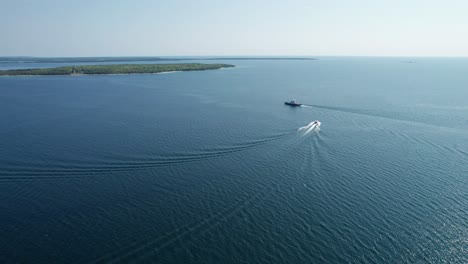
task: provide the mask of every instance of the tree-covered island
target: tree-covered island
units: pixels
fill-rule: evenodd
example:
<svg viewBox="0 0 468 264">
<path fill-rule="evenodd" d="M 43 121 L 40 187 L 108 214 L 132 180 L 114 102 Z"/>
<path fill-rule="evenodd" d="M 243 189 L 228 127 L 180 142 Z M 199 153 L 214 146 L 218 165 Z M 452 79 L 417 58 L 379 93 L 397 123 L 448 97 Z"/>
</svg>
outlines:
<svg viewBox="0 0 468 264">
<path fill-rule="evenodd" d="M 89 65 L 69 66 L 50 68 L 20 69 L 0 70 L 0 76 L 16 76 L 39 75 L 69 75 L 92 74 L 96 75 L 99 74 L 132 74 L 155 73 L 178 71 L 192 71 L 211 70 L 229 67 L 234 67 L 234 65 L 226 64 L 213 64 L 191 63 L 180 63 L 175 64 L 124 64 L 102 65 Z"/>
</svg>

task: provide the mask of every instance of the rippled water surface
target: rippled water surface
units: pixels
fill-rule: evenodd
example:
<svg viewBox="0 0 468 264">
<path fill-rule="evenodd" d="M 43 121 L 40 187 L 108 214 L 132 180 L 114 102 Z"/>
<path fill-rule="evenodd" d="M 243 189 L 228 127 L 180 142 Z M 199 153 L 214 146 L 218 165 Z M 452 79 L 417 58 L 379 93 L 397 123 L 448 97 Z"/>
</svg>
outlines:
<svg viewBox="0 0 468 264">
<path fill-rule="evenodd" d="M 398 58 L 323 58 L 315 61 L 225 61 L 238 67 L 212 71 L 140 75 L 88 76 L 0 77 L 0 262 L 65 262 L 70 263 L 119 262 L 200 263 L 404 263 L 468 263 L 468 59 L 414 59 L 414 64 Z M 285 106 L 283 101 L 295 98 L 306 106 L 296 108 Z M 321 120 L 321 128 L 302 128 L 314 120 Z M 25 67 L 12 64 L 1 67 Z M 48 66 L 33 63 L 30 67 Z"/>
</svg>

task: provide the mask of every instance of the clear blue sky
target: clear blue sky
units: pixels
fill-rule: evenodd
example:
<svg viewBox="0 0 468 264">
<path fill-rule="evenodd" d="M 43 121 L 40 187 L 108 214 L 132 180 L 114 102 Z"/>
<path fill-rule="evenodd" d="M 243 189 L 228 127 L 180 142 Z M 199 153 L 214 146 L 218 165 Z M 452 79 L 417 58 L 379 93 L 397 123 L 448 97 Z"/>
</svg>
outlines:
<svg viewBox="0 0 468 264">
<path fill-rule="evenodd" d="M 329 55 L 373 56 L 468 56 L 468 0 L 283 0 L 234 0 L 230 1 L 214 0 L 137 0 L 133 1 L 115 0 L 0 0 L 0 56 L 28 55 L 33 56 L 163 56 L 186 55 L 308 55 L 312 56 Z"/>
</svg>

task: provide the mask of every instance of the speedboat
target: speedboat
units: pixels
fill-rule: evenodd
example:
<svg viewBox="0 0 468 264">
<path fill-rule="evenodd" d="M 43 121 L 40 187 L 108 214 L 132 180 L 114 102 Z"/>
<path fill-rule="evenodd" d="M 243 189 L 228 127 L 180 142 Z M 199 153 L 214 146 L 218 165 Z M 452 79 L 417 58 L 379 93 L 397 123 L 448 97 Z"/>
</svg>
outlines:
<svg viewBox="0 0 468 264">
<path fill-rule="evenodd" d="M 313 131 L 318 131 L 320 130 L 321 122 L 317 120 L 311 122 L 305 126 L 299 128 L 298 131 L 304 131 L 304 135 L 305 135 Z"/>
<path fill-rule="evenodd" d="M 285 105 L 293 106 L 295 107 L 303 105 L 299 103 L 298 104 L 294 98 L 293 100 L 292 100 L 288 102 L 284 102 Z"/>
</svg>

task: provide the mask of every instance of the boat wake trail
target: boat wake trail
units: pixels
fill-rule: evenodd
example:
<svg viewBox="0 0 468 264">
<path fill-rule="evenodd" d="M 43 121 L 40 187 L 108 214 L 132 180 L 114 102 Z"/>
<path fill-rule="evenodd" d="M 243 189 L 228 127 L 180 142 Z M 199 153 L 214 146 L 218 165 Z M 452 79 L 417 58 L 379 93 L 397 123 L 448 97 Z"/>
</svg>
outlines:
<svg viewBox="0 0 468 264">
<path fill-rule="evenodd" d="M 403 112 L 394 112 L 378 110 L 362 109 L 356 108 L 340 107 L 320 105 L 302 105 L 302 107 L 309 108 L 315 108 L 328 110 L 351 114 L 367 116 L 371 117 L 382 118 L 397 121 L 434 127 L 443 128 L 449 129 L 453 131 L 461 131 L 466 132 L 457 128 L 442 125 L 437 123 L 432 123 L 413 117 L 409 116 Z"/>
<path fill-rule="evenodd" d="M 308 125 L 298 128 L 297 132 L 303 132 L 303 136 L 304 136 L 312 132 L 316 132 L 320 131 L 321 122 L 320 122 L 317 120 L 310 122 Z"/>
<path fill-rule="evenodd" d="M 95 162 L 71 161 L 58 161 L 54 164 L 45 164 L 40 163 L 32 164 L 25 164 L 21 161 L 10 163 L 4 162 L 5 166 L 0 169 L 0 182 L 20 181 L 27 180 L 39 180 L 78 177 L 78 178 L 87 177 L 93 177 L 99 175 L 120 172 L 127 172 L 151 169 L 162 167 L 178 165 L 205 160 L 228 155 L 254 148 L 282 138 L 295 132 L 294 131 L 284 133 L 263 138 L 257 140 L 244 142 L 229 146 L 204 149 L 191 152 L 179 153 L 173 153 L 169 155 L 157 156 L 125 156 L 119 159 L 113 159 L 95 160 Z"/>
<path fill-rule="evenodd" d="M 301 105 L 301 107 L 306 108 L 313 108 L 313 106 L 307 105 L 303 105 L 305 104 Z"/>
<path fill-rule="evenodd" d="M 158 253 L 171 246 L 178 241 L 182 241 L 201 235 L 222 224 L 227 222 L 236 215 L 246 208 L 266 198 L 266 196 L 271 195 L 271 188 L 265 186 L 260 188 L 258 192 L 227 207 L 222 210 L 192 224 L 186 226 L 178 227 L 173 231 L 150 240 L 141 241 L 122 249 L 103 256 L 97 259 L 84 261 L 82 263 L 118 263 L 139 262 L 151 259 L 158 255 Z"/>
</svg>

